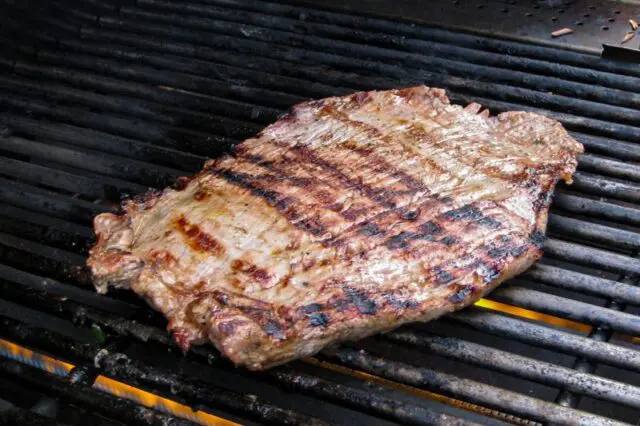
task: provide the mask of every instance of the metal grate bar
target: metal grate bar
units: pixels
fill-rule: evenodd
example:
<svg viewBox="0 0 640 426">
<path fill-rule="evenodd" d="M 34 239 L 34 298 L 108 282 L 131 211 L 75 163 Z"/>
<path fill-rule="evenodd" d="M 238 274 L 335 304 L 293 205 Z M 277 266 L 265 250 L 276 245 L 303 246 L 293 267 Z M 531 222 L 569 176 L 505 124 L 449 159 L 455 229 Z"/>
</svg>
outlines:
<svg viewBox="0 0 640 426">
<path fill-rule="evenodd" d="M 455 376 L 424 368 L 415 367 L 405 364 L 374 356 L 363 350 L 358 350 L 350 348 L 342 348 L 323 352 L 329 360 L 337 361 L 342 365 L 363 370 L 373 374 L 421 388 L 432 390 L 450 395 L 463 396 L 466 400 L 493 408 L 506 410 L 514 414 L 539 421 L 561 424 L 573 423 L 578 424 L 591 422 L 609 424 L 621 424 L 604 418 L 539 400 L 516 393 L 466 379 L 462 379 Z"/>
<path fill-rule="evenodd" d="M 455 359 L 463 362 L 477 365 L 507 374 L 513 374 L 534 381 L 556 387 L 563 388 L 585 395 L 640 408 L 640 389 L 630 385 L 589 374 L 578 372 L 572 369 L 518 355 L 455 338 L 436 336 L 418 332 L 405 330 L 392 332 L 384 335 L 383 339 L 410 345 L 412 347 L 424 348 L 435 354 Z"/>
<path fill-rule="evenodd" d="M 597 326 L 591 332 L 588 337 L 596 341 L 608 342 L 613 335 L 613 331 L 606 322 L 599 322 Z M 575 407 L 579 404 L 581 396 L 571 392 L 571 389 L 564 388 L 556 398 L 556 402 L 562 406 Z M 592 373 L 596 371 L 597 363 L 584 358 L 578 357 L 573 365 L 573 369 L 580 372 Z M 607 304 L 608 309 L 615 312 L 624 310 L 627 307 L 617 299 L 608 299 Z M 633 275 L 625 274 L 620 277 L 620 282 L 636 285 L 638 285 L 638 274 Z M 634 258 L 638 259 L 638 253 L 636 249 Z"/>
<path fill-rule="evenodd" d="M 553 78 L 530 82 L 540 77 L 519 75 L 512 70 L 501 74 L 499 66 L 504 66 L 502 58 L 490 67 L 477 66 L 472 63 L 466 62 L 462 67 L 460 63 L 434 55 L 437 53 L 446 57 L 452 57 L 451 52 L 439 51 L 432 44 L 420 42 L 414 49 L 422 54 L 414 54 L 406 47 L 411 44 L 411 40 L 405 39 L 402 43 L 393 45 L 393 50 L 378 46 L 386 39 L 367 34 L 363 31 L 356 32 L 338 27 L 327 25 L 304 24 L 304 36 L 297 21 L 291 21 L 292 26 L 288 27 L 284 19 L 275 20 L 271 17 L 254 14 L 244 14 L 240 17 L 226 16 L 229 11 L 223 11 L 225 20 L 203 18 L 202 12 L 196 15 L 172 14 L 165 11 L 154 12 L 131 7 L 122 7 L 119 14 L 125 18 L 144 19 L 201 30 L 217 32 L 289 45 L 303 43 L 306 49 L 314 48 L 323 51 L 335 51 L 340 53 L 383 60 L 399 62 L 408 69 L 417 68 L 426 70 L 435 68 L 446 71 L 454 75 L 464 73 L 475 80 L 463 80 L 425 71 L 420 77 L 435 82 L 432 84 L 470 92 L 481 96 L 485 93 L 491 93 L 492 97 L 546 102 L 551 109 L 558 108 L 562 110 L 571 108 L 586 116 L 597 118 L 607 117 L 618 122 L 637 123 L 637 116 L 633 111 L 584 100 L 584 93 L 568 92 L 566 97 L 521 88 L 531 84 L 534 89 L 539 89 L 538 84 L 549 85 Z M 482 81 L 518 82 L 507 92 L 499 85 Z M 244 23 L 251 18 L 258 19 L 260 26 L 248 25 Z M 545 89 L 556 93 L 560 88 L 569 89 L 571 85 L 565 84 L 559 87 Z M 471 50 L 463 55 L 467 61 L 478 52 Z M 356 42 L 344 41 L 354 35 L 363 37 Z M 593 86 L 589 86 L 588 94 L 593 95 L 598 91 Z M 288 34 L 297 32 L 298 36 L 294 41 Z M 629 97 L 629 92 L 620 93 L 622 98 Z M 335 43 L 332 39 L 339 39 L 341 43 Z M 105 19 L 101 17 L 100 24 L 104 23 Z M 269 28 L 268 34 L 263 28 Z M 404 52 L 398 51 L 405 49 L 410 51 Z M 615 97 L 610 96 L 608 102 Z M 579 95 L 581 99 L 573 98 Z"/>
<path fill-rule="evenodd" d="M 603 342 L 594 341 L 585 337 L 518 319 L 476 308 L 469 308 L 466 310 L 452 314 L 446 318 L 458 323 L 463 324 L 483 332 L 492 334 L 527 343 L 536 346 L 573 355 L 577 354 L 599 362 L 637 371 L 640 369 L 640 358 L 637 351 Z"/>
<path fill-rule="evenodd" d="M 6 114 L 0 114 L 0 123 L 11 128 L 13 132 L 37 139 L 44 139 L 72 146 L 76 146 L 117 155 L 123 158 L 135 159 L 161 166 L 190 171 L 200 168 L 204 161 L 204 157 L 170 149 L 132 139 L 128 139 L 88 129 L 65 124 L 53 123 L 15 115 Z"/>
<path fill-rule="evenodd" d="M 380 33 L 435 41 L 450 45 L 466 47 L 474 50 L 505 54 L 516 57 L 538 59 L 556 65 L 564 66 L 571 65 L 575 67 L 598 70 L 621 75 L 640 76 L 640 72 L 634 64 L 609 61 L 594 61 L 593 54 L 576 53 L 563 48 L 549 47 L 539 44 L 524 43 L 514 40 L 504 40 L 499 38 L 479 37 L 474 34 L 440 28 L 427 24 L 423 25 L 354 14 L 337 10 L 328 11 L 308 2 L 308 8 L 296 1 L 288 1 L 276 3 L 265 1 L 256 2 L 249 0 L 199 0 L 199 3 L 235 8 L 297 19 L 306 22 L 321 23 L 345 26 L 355 30 L 367 30 Z M 547 75 L 543 70 L 533 70 L 537 73 Z M 597 84 L 597 80 L 589 80 L 588 83 Z M 588 77 L 594 74 L 584 73 Z"/>
<path fill-rule="evenodd" d="M 539 264 L 526 273 L 525 277 L 530 278 L 542 283 L 560 288 L 569 289 L 574 291 L 617 300 L 634 305 L 640 305 L 640 288 L 632 285 L 616 281 L 593 276 L 548 265 L 543 264 Z"/>
<path fill-rule="evenodd" d="M 631 257 L 613 253 L 603 250 L 567 242 L 555 239 L 548 239 L 545 245 L 545 252 L 553 256 L 579 264 L 595 266 L 610 271 L 640 273 L 640 260 Z"/>
<path fill-rule="evenodd" d="M 176 374 L 164 370 L 160 371 L 154 368 L 141 365 L 126 355 L 117 352 L 101 351 L 93 345 L 78 345 L 57 335 L 47 335 L 33 336 L 33 331 L 7 319 L 9 325 L 6 335 L 14 341 L 27 344 L 30 339 L 47 339 L 50 351 L 58 353 L 74 362 L 81 362 L 88 370 L 93 366 L 97 366 L 99 371 L 110 377 L 132 384 L 143 389 L 147 388 L 161 394 L 170 394 L 175 401 L 198 407 L 199 403 L 205 406 L 220 407 L 241 414 L 248 415 L 270 424 L 297 424 L 322 425 L 326 423 L 316 419 L 271 405 L 251 396 L 239 394 L 219 388 L 211 384 L 199 385 L 194 380 L 182 377 L 178 379 Z"/>
<path fill-rule="evenodd" d="M 107 207 L 74 198 L 64 196 L 58 193 L 11 180 L 0 178 L 0 199 L 9 204 L 26 208 L 54 216 L 85 223 L 90 223 L 95 215 L 109 210 Z"/>
<path fill-rule="evenodd" d="M 44 416 L 38 414 L 28 410 L 17 407 L 13 407 L 0 414 L 0 421 L 4 424 L 10 425 L 11 424 L 20 425 L 43 426 L 64 426 L 68 424 L 62 423 Z"/>
<path fill-rule="evenodd" d="M 116 176 L 129 182 L 134 182 L 148 187 L 165 185 L 182 175 L 179 171 L 123 158 L 101 153 L 94 153 L 73 148 L 68 148 L 48 143 L 39 142 L 17 137 L 0 138 L 3 150 L 17 154 L 54 162 L 109 176 Z"/>
<path fill-rule="evenodd" d="M 636 249 L 640 248 L 640 234 L 634 232 L 623 230 L 609 226 L 600 225 L 573 218 L 553 214 L 549 218 L 549 225 L 560 234 L 573 236 L 597 242 L 605 243 L 620 249 Z"/>
<path fill-rule="evenodd" d="M 1 358 L 0 363 L 0 370 L 5 375 L 53 393 L 58 397 L 94 410 L 105 416 L 130 424 L 155 425 L 169 424 L 179 426 L 193 425 L 195 423 L 166 414 L 157 412 L 129 401 L 111 396 L 105 393 L 97 391 L 82 383 L 73 383 L 68 380 L 12 360 Z M 30 419 L 24 418 L 21 422 L 8 424 L 35 424 L 50 425 L 57 424 L 52 418 L 42 418 L 42 423 L 32 423 Z"/>
<path fill-rule="evenodd" d="M 554 207 L 565 210 L 569 212 L 586 215 L 596 218 L 600 218 L 614 221 L 619 223 L 636 226 L 640 225 L 640 210 L 611 203 L 567 194 L 558 194 L 554 199 Z"/>
<path fill-rule="evenodd" d="M 640 324 L 636 316 L 610 309 L 599 307 L 594 305 L 525 288 L 510 286 L 495 289 L 491 297 L 506 303 L 544 313 L 559 316 L 579 322 L 590 324 L 603 324 L 611 327 L 616 330 L 633 335 L 640 335 Z"/>
</svg>

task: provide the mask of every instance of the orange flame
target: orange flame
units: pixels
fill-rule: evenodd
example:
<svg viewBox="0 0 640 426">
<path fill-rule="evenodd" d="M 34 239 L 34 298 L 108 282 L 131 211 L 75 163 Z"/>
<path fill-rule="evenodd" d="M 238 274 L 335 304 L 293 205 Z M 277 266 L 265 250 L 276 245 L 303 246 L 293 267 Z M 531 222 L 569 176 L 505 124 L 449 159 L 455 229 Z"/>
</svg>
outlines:
<svg viewBox="0 0 640 426">
<path fill-rule="evenodd" d="M 240 426 L 236 423 L 201 411 L 195 411 L 189 407 L 172 400 L 156 395 L 115 380 L 102 376 L 98 376 L 94 383 L 94 388 L 104 391 L 116 396 L 127 399 L 150 408 L 169 413 L 203 425 L 228 426 Z"/>
<path fill-rule="evenodd" d="M 31 365 L 44 370 L 50 373 L 62 376 L 67 376 L 70 371 L 74 368 L 74 365 L 40 354 L 34 352 L 25 348 L 3 339 L 0 339 L 0 354 L 4 352 L 10 355 L 14 359 L 26 364 Z"/>
<path fill-rule="evenodd" d="M 184 418 L 202 425 L 213 426 L 240 426 L 236 423 L 201 411 L 194 411 L 189 407 L 172 400 L 142 390 L 103 376 L 98 376 L 93 384 L 93 388 L 119 397 L 127 399 L 150 408 Z M 53 374 L 66 377 L 75 366 L 69 363 L 55 359 L 20 346 L 0 338 L 0 356 L 3 352 L 20 362 L 34 366 Z"/>
<path fill-rule="evenodd" d="M 508 313 L 512 315 L 537 321 L 585 333 L 589 333 L 591 331 L 592 327 L 588 325 L 550 315 L 544 314 L 526 309 L 498 302 L 485 299 L 480 299 L 474 304 L 477 306 L 489 309 L 496 311 Z"/>
</svg>

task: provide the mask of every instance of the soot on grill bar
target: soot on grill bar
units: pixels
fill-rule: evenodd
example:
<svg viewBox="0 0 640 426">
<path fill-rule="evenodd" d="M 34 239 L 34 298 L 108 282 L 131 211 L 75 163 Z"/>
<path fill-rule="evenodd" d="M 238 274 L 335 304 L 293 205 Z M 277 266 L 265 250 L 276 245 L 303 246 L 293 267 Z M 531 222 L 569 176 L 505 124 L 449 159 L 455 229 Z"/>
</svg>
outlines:
<svg viewBox="0 0 640 426">
<path fill-rule="evenodd" d="M 602 44 L 638 50 L 632 22 L 638 22 L 640 10 L 630 3 L 567 1 L 445 1 L 441 2 L 185 0 L 23 0 L 0 2 L 0 411 L 1 424 L 214 424 L 419 424 L 521 424 L 598 425 L 637 424 L 640 417 L 640 257 L 640 68 L 627 57 L 601 58 Z M 166 330 L 167 320 L 128 290 L 114 290 L 103 296 L 96 293 L 85 261 L 95 241 L 91 222 L 99 213 L 118 212 L 121 201 L 167 187 L 184 188 L 207 159 L 221 157 L 301 102 L 362 91 L 421 86 L 444 88 L 455 105 L 480 104 L 493 115 L 506 111 L 531 111 L 559 121 L 585 149 L 571 185 L 558 185 L 551 204 L 543 258 L 532 268 L 465 309 L 432 322 L 410 325 L 362 341 L 333 346 L 311 357 L 258 373 L 235 367 L 211 345 L 198 346 L 183 354 Z M 322 328 L 327 321 L 321 308 L 309 305 L 306 314 Z M 418 222 L 421 212 L 409 209 L 399 220 Z M 461 287 L 454 300 L 470 296 Z M 376 234 L 381 229 L 367 226 L 364 232 Z M 357 294 L 360 305 L 371 306 Z"/>
</svg>

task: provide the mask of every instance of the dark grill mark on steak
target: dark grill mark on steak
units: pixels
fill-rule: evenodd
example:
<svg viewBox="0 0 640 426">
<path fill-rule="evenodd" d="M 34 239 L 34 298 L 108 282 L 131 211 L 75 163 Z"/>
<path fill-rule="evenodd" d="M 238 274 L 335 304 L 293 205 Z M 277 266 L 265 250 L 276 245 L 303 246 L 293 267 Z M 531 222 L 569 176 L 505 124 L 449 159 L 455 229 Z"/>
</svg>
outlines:
<svg viewBox="0 0 640 426">
<path fill-rule="evenodd" d="M 197 201 L 202 201 L 208 198 L 209 198 L 210 194 L 206 189 L 202 188 L 200 189 L 198 189 L 194 194 L 194 199 Z"/>
<path fill-rule="evenodd" d="M 404 219 L 410 221 L 416 221 L 419 216 L 421 212 L 420 209 L 412 210 L 401 209 L 399 216 Z"/>
<path fill-rule="evenodd" d="M 254 154 L 250 154 L 250 155 L 243 156 L 246 160 L 252 163 L 269 169 L 273 168 L 274 163 L 268 160 L 259 155 Z"/>
<path fill-rule="evenodd" d="M 515 257 L 517 257 L 526 252 L 528 246 L 524 245 L 512 249 L 510 252 L 511 255 Z"/>
<path fill-rule="evenodd" d="M 388 209 L 392 209 L 396 207 L 396 203 L 388 195 L 384 189 L 380 188 L 373 188 L 356 179 L 352 178 L 338 169 L 337 166 L 330 163 L 321 158 L 308 149 L 303 147 L 295 147 L 290 150 L 302 159 L 302 161 L 308 161 L 320 167 L 336 177 L 344 184 L 346 188 L 350 188 L 363 194 L 373 201 Z"/>
<path fill-rule="evenodd" d="M 408 240 L 414 236 L 414 234 L 409 232 L 401 232 L 401 233 L 391 237 L 384 242 L 386 246 L 391 249 L 406 248 L 408 245 Z"/>
<path fill-rule="evenodd" d="M 503 246 L 499 247 L 494 247 L 488 250 L 487 252 L 490 257 L 494 259 L 502 258 L 510 256 L 517 257 L 521 255 L 527 251 L 528 245 L 513 246 L 515 245 L 508 243 Z"/>
<path fill-rule="evenodd" d="M 377 311 L 377 307 L 375 301 L 368 299 L 364 293 L 364 292 L 352 288 L 346 287 L 345 292 L 349 300 L 356 308 L 361 314 L 368 315 L 374 315 Z"/>
<path fill-rule="evenodd" d="M 361 208 L 353 208 L 353 207 L 341 212 L 341 216 L 350 221 L 354 221 L 360 216 L 367 211 L 367 209 Z"/>
<path fill-rule="evenodd" d="M 436 237 L 432 234 L 424 233 L 417 233 L 412 236 L 413 241 L 414 240 L 436 241 Z"/>
<path fill-rule="evenodd" d="M 478 224 L 489 228 L 496 229 L 502 226 L 501 222 L 489 216 L 484 216 L 477 221 Z"/>
<path fill-rule="evenodd" d="M 281 340 L 285 338 L 285 333 L 282 327 L 276 322 L 272 320 L 268 320 L 263 327 L 263 328 L 267 335 L 278 340 Z"/>
<path fill-rule="evenodd" d="M 410 240 L 418 240 L 435 241 L 437 235 L 440 235 L 444 231 L 442 227 L 434 222 L 429 221 L 419 226 L 419 232 L 410 232 L 404 231 L 396 235 L 389 238 L 384 242 L 386 246 L 391 249 L 407 248 Z M 437 242 L 450 246 L 458 242 L 456 238 L 452 236 L 445 236 Z"/>
<path fill-rule="evenodd" d="M 387 295 L 386 299 L 391 306 L 396 309 L 401 309 L 414 308 L 418 306 L 417 302 L 413 300 L 401 300 L 396 298 L 392 295 Z"/>
<path fill-rule="evenodd" d="M 322 223 L 316 218 L 308 218 L 299 221 L 295 224 L 297 227 L 316 236 L 322 235 L 327 232 Z"/>
<path fill-rule="evenodd" d="M 286 210 L 293 205 L 296 201 L 296 199 L 292 197 L 285 197 L 281 199 L 280 199 L 276 202 L 275 207 L 281 212 Z"/>
<path fill-rule="evenodd" d="M 253 177 L 247 174 L 234 172 L 227 170 L 220 170 L 212 169 L 211 171 L 224 179 L 228 182 L 242 188 L 250 190 L 252 195 L 262 198 L 270 205 L 278 209 L 289 222 L 303 231 L 308 232 L 316 236 L 322 235 L 326 233 L 326 229 L 322 223 L 316 218 L 309 218 L 298 220 L 300 216 L 298 212 L 293 209 L 293 204 L 295 200 L 289 197 L 284 197 L 275 191 L 264 189 L 258 186 L 258 184 L 251 182 Z M 277 202 L 289 198 L 287 202 L 283 204 Z"/>
<path fill-rule="evenodd" d="M 447 246 L 451 246 L 457 243 L 457 239 L 455 237 L 451 236 L 445 236 L 445 237 L 437 241 Z"/>
<path fill-rule="evenodd" d="M 182 176 L 182 177 L 177 178 L 173 184 L 171 186 L 172 189 L 179 191 L 181 191 L 185 189 L 189 183 L 193 178 L 191 177 L 186 177 Z"/>
<path fill-rule="evenodd" d="M 361 228 L 358 232 L 361 235 L 365 236 L 370 237 L 378 235 L 385 235 L 386 232 L 378 227 L 378 225 L 374 223 L 366 222 Z"/>
<path fill-rule="evenodd" d="M 542 191 L 538 196 L 533 202 L 533 207 L 536 212 L 540 211 L 543 208 L 548 207 L 551 203 L 553 194 L 551 190 L 546 190 L 548 191 Z"/>
<path fill-rule="evenodd" d="M 334 237 L 323 242 L 323 245 L 328 246 L 338 247 L 343 245 L 347 239 L 342 237 L 353 232 L 357 232 L 363 227 L 373 223 L 397 212 L 397 210 L 392 209 L 388 209 L 380 212 L 374 216 L 364 221 L 355 224 L 343 231 L 339 237 Z M 427 222 L 420 227 L 420 233 L 414 233 L 412 238 L 419 239 L 433 240 L 433 238 L 423 235 L 426 233 L 439 233 L 443 231 L 438 225 L 432 222 Z M 420 203 L 416 208 L 421 210 L 423 209 L 427 210 L 434 207 L 432 206 L 438 202 L 430 198 Z M 386 235 L 386 231 L 377 235 Z"/>
<path fill-rule="evenodd" d="M 449 297 L 449 301 L 453 303 L 458 303 L 462 302 L 468 298 L 472 293 L 474 289 L 470 286 L 466 286 L 459 290 L 453 295 Z"/>
<path fill-rule="evenodd" d="M 131 196 L 127 195 L 122 195 L 123 204 L 133 205 L 139 210 L 145 210 L 150 207 L 153 206 L 162 193 L 162 191 L 157 189 L 151 189 L 143 194 L 139 194 Z"/>
<path fill-rule="evenodd" d="M 482 263 L 476 270 L 479 275 L 483 278 L 483 282 L 484 284 L 488 283 L 492 281 L 499 276 L 500 272 L 497 267 L 489 263 Z"/>
<path fill-rule="evenodd" d="M 529 237 L 529 242 L 536 247 L 540 249 L 542 248 L 546 239 L 545 235 L 543 232 L 536 228 L 534 230 Z"/>
<path fill-rule="evenodd" d="M 430 235 L 437 235 L 442 233 L 443 232 L 443 228 L 439 225 L 433 221 L 429 221 L 424 223 L 420 226 L 420 231 L 425 234 Z"/>
<path fill-rule="evenodd" d="M 239 259 L 237 259 L 231 262 L 231 268 L 235 271 L 243 273 L 254 279 L 259 282 L 263 283 L 269 281 L 271 277 L 268 271 L 253 264 Z"/>
<path fill-rule="evenodd" d="M 439 267 L 434 267 L 433 269 L 435 276 L 435 280 L 436 284 L 441 285 L 446 284 L 454 280 L 456 278 L 452 274 L 444 270 L 443 270 Z"/>
<path fill-rule="evenodd" d="M 466 220 L 473 221 L 477 221 L 483 217 L 481 212 L 475 207 L 469 204 L 465 205 L 465 206 L 443 213 L 444 218 L 456 221 Z"/>
<path fill-rule="evenodd" d="M 221 256 L 225 251 L 224 246 L 212 236 L 204 232 L 196 225 L 189 224 L 182 214 L 175 222 L 177 228 L 191 248 L 197 251 L 202 251 L 210 253 L 215 256 Z"/>
<path fill-rule="evenodd" d="M 328 316 L 324 313 L 312 313 L 314 314 L 310 315 L 309 320 L 310 325 L 315 326 L 313 327 L 327 326 L 329 322 L 329 320 Z"/>
<path fill-rule="evenodd" d="M 312 313 L 317 312 L 323 309 L 322 305 L 317 303 L 313 303 L 302 307 L 301 310 L 303 313 L 308 314 Z"/>
<path fill-rule="evenodd" d="M 488 252 L 488 254 L 491 258 L 496 259 L 501 257 L 508 253 L 509 249 L 507 248 L 502 247 L 498 248 L 491 248 Z"/>
<path fill-rule="evenodd" d="M 227 321 L 219 324 L 218 328 L 220 332 L 228 336 L 232 335 L 235 332 L 236 328 L 236 323 L 233 321 Z"/>
</svg>

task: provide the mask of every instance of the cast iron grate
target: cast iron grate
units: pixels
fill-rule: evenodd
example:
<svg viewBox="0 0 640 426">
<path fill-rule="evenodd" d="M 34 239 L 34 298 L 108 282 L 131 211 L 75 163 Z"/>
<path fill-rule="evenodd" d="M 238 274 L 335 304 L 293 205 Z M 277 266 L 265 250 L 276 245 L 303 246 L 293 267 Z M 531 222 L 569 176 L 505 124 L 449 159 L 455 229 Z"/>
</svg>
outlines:
<svg viewBox="0 0 640 426">
<path fill-rule="evenodd" d="M 15 402 L 11 416 L 46 422 L 52 418 L 17 403 L 20 392 L 62 399 L 63 422 L 97 417 L 102 422 L 170 423 L 179 419 L 103 393 L 90 384 L 101 374 L 235 422 L 303 424 L 328 422 L 442 424 L 503 421 L 524 424 L 536 422 L 559 424 L 636 422 L 640 406 L 639 289 L 640 208 L 640 148 L 640 68 L 580 53 L 292 4 L 230 0 L 176 2 L 156 0 L 3 2 L 2 35 L 4 54 L 0 59 L 0 287 L 1 337 L 76 366 L 60 378 L 5 358 L 0 359 L 3 376 L 0 398 Z M 456 103 L 480 102 L 494 111 L 531 109 L 559 119 L 587 148 L 573 186 L 562 188 L 555 199 L 545 259 L 533 271 L 495 291 L 486 302 L 437 322 L 409 327 L 357 344 L 326 351 L 314 361 L 296 363 L 259 374 L 234 369 L 207 346 L 182 357 L 163 330 L 165 320 L 125 291 L 98 297 L 92 290 L 83 264 L 92 236 L 90 225 L 93 214 L 115 208 L 121 196 L 167 185 L 177 177 L 197 171 L 205 158 L 220 154 L 273 120 L 289 106 L 303 100 L 367 89 L 417 85 L 446 87 Z"/>
</svg>

